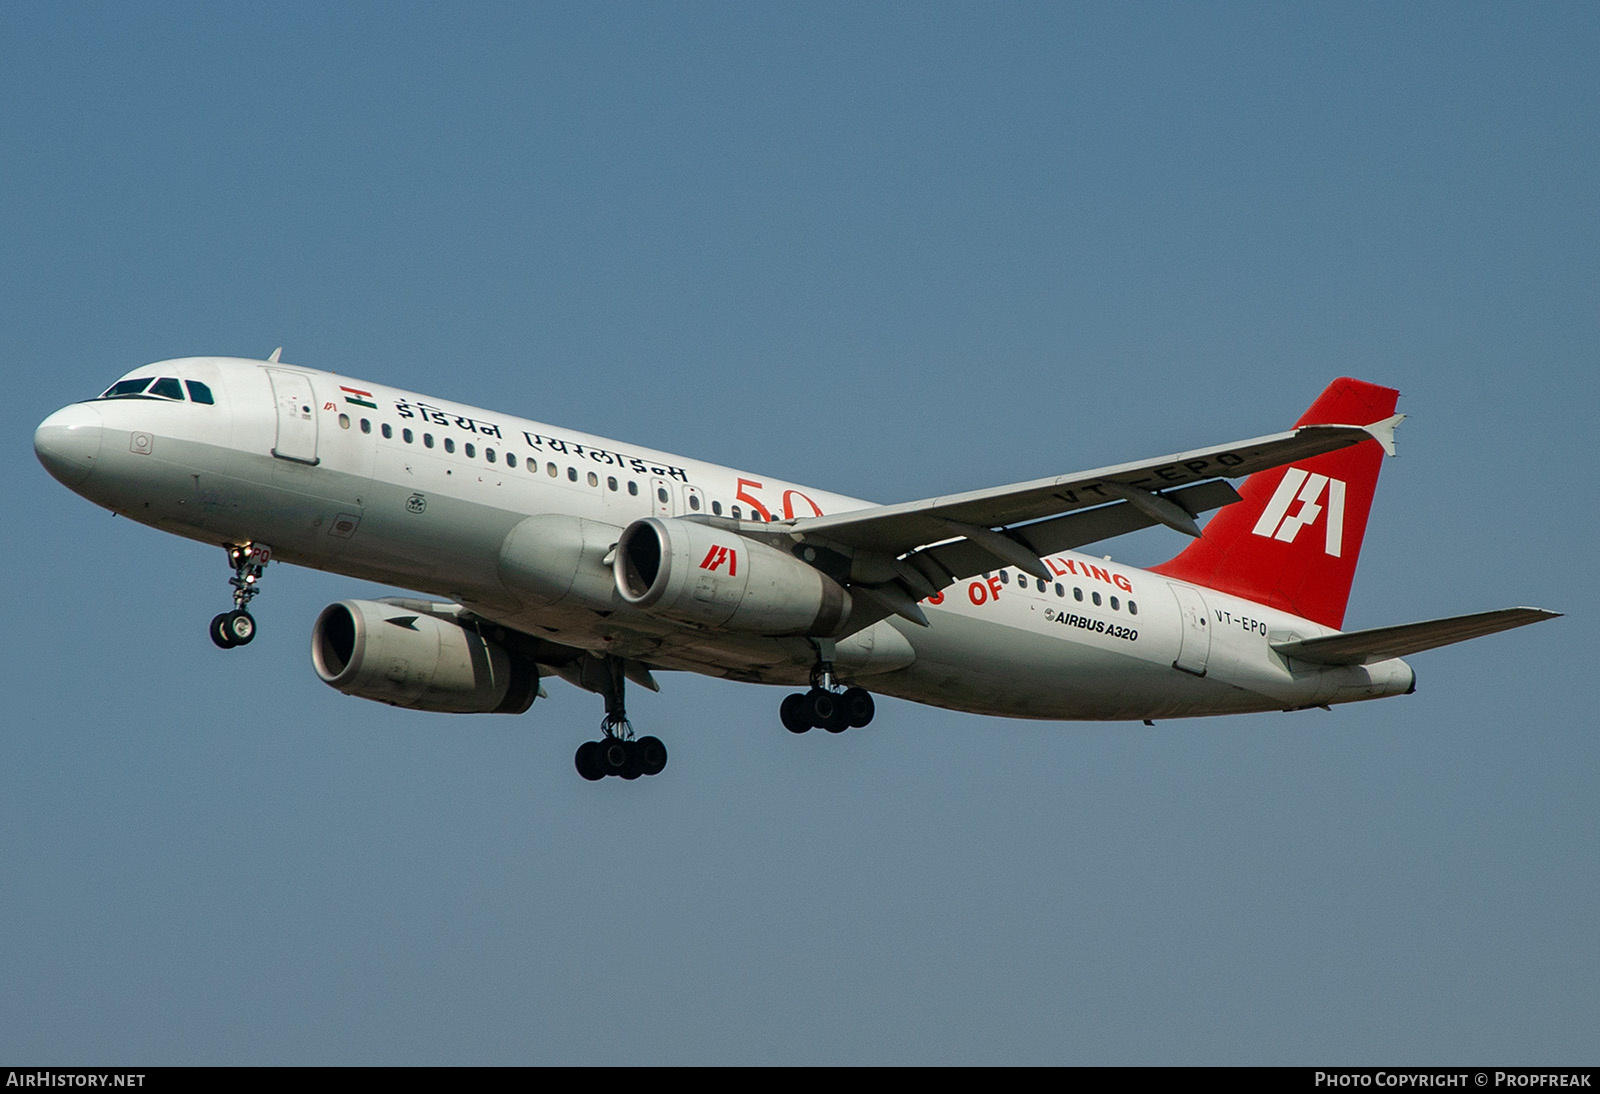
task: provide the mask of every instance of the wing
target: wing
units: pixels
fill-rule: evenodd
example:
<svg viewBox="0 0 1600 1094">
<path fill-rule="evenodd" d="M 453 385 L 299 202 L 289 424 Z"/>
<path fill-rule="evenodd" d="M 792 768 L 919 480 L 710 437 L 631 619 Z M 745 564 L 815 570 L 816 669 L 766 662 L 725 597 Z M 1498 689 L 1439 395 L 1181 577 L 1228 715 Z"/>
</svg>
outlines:
<svg viewBox="0 0 1600 1094">
<path fill-rule="evenodd" d="M 461 604 L 404 597 L 384 597 L 376 602 L 402 611 L 444 619 L 466 628 L 491 628 L 496 642 L 536 665 L 541 680 L 557 676 L 584 690 L 602 694 L 614 683 L 609 678 L 609 669 L 600 657 L 580 647 L 566 645 L 500 624 L 492 618 Z M 633 658 L 617 658 L 624 676 L 635 684 L 656 692 L 661 690 L 647 663 Z M 547 695 L 541 683 L 537 693 L 541 698 Z"/>
<path fill-rule="evenodd" d="M 819 552 L 817 564 L 877 605 L 876 619 L 891 613 L 928 625 L 916 601 L 934 595 L 955 581 L 1007 565 L 1047 580 L 1051 578 L 1040 557 L 1161 523 L 1199 537 L 1195 515 L 1240 500 L 1229 479 L 1376 439 L 1392 455 L 1394 429 L 1403 414 L 1366 425 L 1304 425 L 1292 431 L 1095 470 L 906 503 L 767 524 L 740 524 L 739 531 L 756 538 L 803 543 Z M 873 621 L 869 611 L 849 621 L 864 626 Z"/>
<path fill-rule="evenodd" d="M 1272 649 L 1286 656 L 1315 664 L 1334 665 L 1361 665 L 1391 659 L 1558 617 L 1561 613 L 1529 607 L 1518 607 L 1402 625 L 1370 629 L 1307 639 L 1271 643 Z"/>
</svg>

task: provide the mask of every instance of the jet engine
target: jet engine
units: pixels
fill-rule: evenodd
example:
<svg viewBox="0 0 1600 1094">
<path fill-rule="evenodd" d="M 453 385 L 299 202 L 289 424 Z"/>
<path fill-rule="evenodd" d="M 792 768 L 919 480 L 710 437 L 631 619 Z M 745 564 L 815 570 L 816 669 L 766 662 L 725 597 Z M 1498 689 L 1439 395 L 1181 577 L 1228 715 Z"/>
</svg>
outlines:
<svg viewBox="0 0 1600 1094">
<path fill-rule="evenodd" d="M 562 514 L 549 513 L 530 516 L 516 525 L 503 541 L 498 561 L 498 572 L 502 585 L 527 607 L 552 607 L 572 604 L 595 610 L 616 609 L 613 579 L 605 557 L 618 540 L 621 529 L 614 525 Z"/>
<path fill-rule="evenodd" d="M 837 582 L 809 564 L 777 548 L 703 523 L 679 519 L 645 518 L 628 525 L 618 542 L 613 565 L 616 588 L 623 600 L 649 613 L 675 620 L 763 635 L 831 635 L 851 611 L 851 595 Z"/>
<path fill-rule="evenodd" d="M 317 619 L 312 636 L 312 659 L 319 678 L 343 693 L 407 708 L 450 713 L 523 713 L 530 707 L 539 689 L 538 671 L 532 662 L 483 637 L 475 628 L 450 618 L 416 611 L 400 604 L 347 599 L 326 607 Z"/>
</svg>

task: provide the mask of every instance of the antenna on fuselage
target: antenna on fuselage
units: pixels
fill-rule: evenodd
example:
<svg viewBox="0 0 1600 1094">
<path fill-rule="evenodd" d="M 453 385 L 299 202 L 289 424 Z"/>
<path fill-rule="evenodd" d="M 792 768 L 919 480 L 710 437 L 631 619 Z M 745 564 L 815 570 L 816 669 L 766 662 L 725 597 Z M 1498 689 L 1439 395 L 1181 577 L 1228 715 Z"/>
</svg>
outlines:
<svg viewBox="0 0 1600 1094">
<path fill-rule="evenodd" d="M 267 363 L 279 363 L 281 354 L 283 350 L 282 346 L 275 349 L 267 359 Z"/>
</svg>

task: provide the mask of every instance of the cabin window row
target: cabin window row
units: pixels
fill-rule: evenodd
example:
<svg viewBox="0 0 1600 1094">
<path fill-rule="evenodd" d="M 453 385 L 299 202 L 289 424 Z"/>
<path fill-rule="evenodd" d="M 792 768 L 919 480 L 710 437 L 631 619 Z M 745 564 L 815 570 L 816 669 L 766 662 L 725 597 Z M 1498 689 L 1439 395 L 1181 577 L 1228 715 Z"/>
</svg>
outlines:
<svg viewBox="0 0 1600 1094">
<path fill-rule="evenodd" d="M 418 436 L 411 428 L 402 427 L 399 431 L 400 440 L 407 444 L 417 443 Z M 686 506 L 693 512 L 701 511 L 703 503 L 698 493 L 689 493 Z M 393 440 L 397 433 L 391 423 L 380 423 L 377 430 L 384 439 Z M 623 487 L 617 476 L 607 476 L 604 481 L 607 490 L 618 493 Z M 485 446 L 482 451 L 483 458 L 490 463 L 498 462 L 500 455 L 495 448 Z M 543 464 L 547 476 L 561 478 L 561 468 L 554 461 Z M 461 445 L 462 453 L 468 458 L 477 458 L 478 448 L 472 441 Z M 570 465 L 565 467 L 565 477 L 572 483 L 580 482 L 579 468 Z M 537 459 L 525 458 L 520 461 L 530 473 L 538 473 L 541 465 Z M 582 478 L 591 487 L 600 487 L 601 479 L 597 472 L 589 471 Z M 424 432 L 419 436 L 423 447 L 431 449 L 436 445 L 434 434 Z M 454 454 L 458 449 L 454 438 L 443 437 L 442 446 L 446 453 Z M 506 466 L 515 468 L 520 464 L 517 453 L 508 452 L 503 455 Z M 359 430 L 365 434 L 373 433 L 373 422 L 366 417 L 359 420 Z M 636 497 L 641 493 L 636 480 L 627 480 L 625 489 L 629 495 Z M 728 513 L 737 520 L 746 519 L 740 505 L 732 505 Z M 723 516 L 724 510 L 722 502 L 714 499 L 711 504 L 712 515 Z M 664 505 L 670 502 L 669 492 L 663 487 L 657 489 L 658 501 Z M 352 424 L 348 414 L 340 413 L 339 419 L 340 428 L 350 429 Z M 759 521 L 764 519 L 759 512 L 751 509 L 748 519 Z"/>
<path fill-rule="evenodd" d="M 1131 599 L 1124 600 L 1116 595 L 1103 596 L 1098 590 L 1090 590 L 1087 595 L 1088 602 L 1097 607 L 1107 606 L 1114 611 L 1126 610 L 1130 615 L 1138 615 L 1138 605 Z M 1014 578 L 1019 589 L 1027 590 L 1031 582 L 1039 593 L 1045 593 L 1051 589 L 1051 583 L 1039 578 L 1032 578 L 1019 572 Z M 1082 587 L 1074 586 L 1072 590 L 1073 599 L 1078 602 L 1086 602 L 1086 593 Z M 1058 598 L 1066 598 L 1066 587 L 1058 582 L 1053 584 L 1054 595 Z M 1001 584 L 1010 584 L 1013 578 L 1009 570 L 1001 570 L 998 575 Z"/>
</svg>

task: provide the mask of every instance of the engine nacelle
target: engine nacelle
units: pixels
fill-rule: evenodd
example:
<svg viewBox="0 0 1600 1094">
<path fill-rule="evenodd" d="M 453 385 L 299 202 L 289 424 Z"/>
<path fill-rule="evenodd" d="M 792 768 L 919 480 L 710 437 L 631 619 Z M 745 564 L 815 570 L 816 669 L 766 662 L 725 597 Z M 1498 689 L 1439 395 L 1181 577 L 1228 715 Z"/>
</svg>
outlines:
<svg viewBox="0 0 1600 1094">
<path fill-rule="evenodd" d="M 850 594 L 832 578 L 780 549 L 699 522 L 676 519 L 648 518 L 636 521 L 623 531 L 613 564 L 616 589 L 622 599 L 640 609 L 667 618 L 762 635 L 829 635 L 837 631 L 852 607 Z"/>
<path fill-rule="evenodd" d="M 617 526 L 568 515 L 551 513 L 531 516 L 518 523 L 506 537 L 500 549 L 498 572 L 502 585 L 527 607 L 553 607 L 567 602 L 598 610 L 618 608 L 610 566 L 603 560 L 623 530 Z"/>
<path fill-rule="evenodd" d="M 453 620 L 416 612 L 398 604 L 348 599 L 326 607 L 317 619 L 312 636 L 312 659 L 318 675 L 326 683 L 343 693 L 402 707 L 448 713 L 523 713 L 531 706 L 539 687 L 537 667 Z"/>
</svg>

